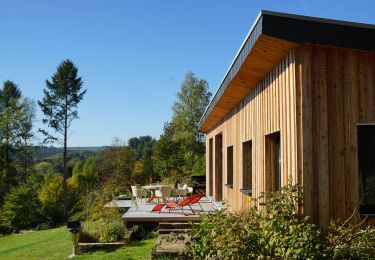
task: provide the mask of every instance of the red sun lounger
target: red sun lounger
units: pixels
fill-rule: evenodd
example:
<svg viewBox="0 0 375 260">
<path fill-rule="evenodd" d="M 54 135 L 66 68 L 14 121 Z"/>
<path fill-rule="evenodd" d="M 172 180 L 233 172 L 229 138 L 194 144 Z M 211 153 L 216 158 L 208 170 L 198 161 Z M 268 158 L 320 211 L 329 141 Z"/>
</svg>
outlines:
<svg viewBox="0 0 375 260">
<path fill-rule="evenodd" d="M 195 213 L 196 212 L 192 209 L 191 205 L 198 203 L 203 211 L 203 209 L 199 202 L 199 200 L 205 195 L 201 194 L 196 194 L 196 195 L 188 197 L 182 201 L 178 203 L 172 202 L 168 202 L 164 204 L 157 204 L 152 210 L 152 212 L 159 212 L 159 214 L 165 205 L 168 210 L 169 208 L 169 212 L 173 209 L 181 209 L 184 215 L 188 215 L 184 212 L 184 207 L 188 206 L 193 213 L 194 215 Z"/>
</svg>

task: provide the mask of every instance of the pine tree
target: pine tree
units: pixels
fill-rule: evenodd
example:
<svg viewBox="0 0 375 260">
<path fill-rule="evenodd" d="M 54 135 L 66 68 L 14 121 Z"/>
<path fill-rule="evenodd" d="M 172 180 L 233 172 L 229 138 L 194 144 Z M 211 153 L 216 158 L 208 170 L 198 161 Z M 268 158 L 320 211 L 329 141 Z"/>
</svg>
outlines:
<svg viewBox="0 0 375 260">
<path fill-rule="evenodd" d="M 42 101 L 37 101 L 44 115 L 42 122 L 55 131 L 59 136 L 54 136 L 45 130 L 39 129 L 46 137 L 44 141 L 63 141 L 64 150 L 63 155 L 64 181 L 63 179 L 64 199 L 64 216 L 67 217 L 67 187 L 66 180 L 68 176 L 67 169 L 67 148 L 68 130 L 73 120 L 79 117 L 77 109 L 79 103 L 83 100 L 86 90 L 82 90 L 83 81 L 78 75 L 78 69 L 71 60 L 64 60 L 58 67 L 56 73 L 52 76 L 51 81 L 46 80 L 46 87 L 44 90 L 44 96 Z"/>
<path fill-rule="evenodd" d="M 19 117 L 21 105 L 20 106 L 21 92 L 14 82 L 8 80 L 4 82 L 3 87 L 0 91 L 0 206 L 5 195 L 11 188 L 17 184 L 17 172 L 14 163 L 14 158 L 15 148 L 18 142 Z"/>
</svg>

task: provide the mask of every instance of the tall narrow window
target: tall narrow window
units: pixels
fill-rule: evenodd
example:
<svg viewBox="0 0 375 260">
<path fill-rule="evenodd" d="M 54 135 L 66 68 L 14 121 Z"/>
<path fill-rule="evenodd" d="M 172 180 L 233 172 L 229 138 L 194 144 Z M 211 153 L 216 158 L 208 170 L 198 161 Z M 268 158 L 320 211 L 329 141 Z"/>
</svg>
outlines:
<svg viewBox="0 0 375 260">
<path fill-rule="evenodd" d="M 209 187 L 208 191 L 210 197 L 211 196 L 213 195 L 213 138 L 210 138 L 209 141 Z"/>
<path fill-rule="evenodd" d="M 243 143 L 242 156 L 243 163 L 242 176 L 242 187 L 241 192 L 245 194 L 250 195 L 252 194 L 252 141 L 248 141 Z"/>
<path fill-rule="evenodd" d="M 360 214 L 375 214 L 375 125 L 359 125 L 358 128 L 358 162 L 360 178 Z"/>
<path fill-rule="evenodd" d="M 265 136 L 265 153 L 266 159 L 265 157 L 266 183 L 266 192 L 273 192 L 281 190 L 282 183 L 281 168 L 280 142 L 280 133 L 278 132 Z"/>
<path fill-rule="evenodd" d="M 214 193 L 214 199 L 217 201 L 221 201 L 223 198 L 223 147 L 223 138 L 222 134 L 219 134 L 215 136 L 215 172 Z"/>
<path fill-rule="evenodd" d="M 234 168 L 233 161 L 233 146 L 229 146 L 228 148 L 227 146 L 227 182 L 226 186 L 229 188 L 233 188 L 233 166 Z"/>
</svg>

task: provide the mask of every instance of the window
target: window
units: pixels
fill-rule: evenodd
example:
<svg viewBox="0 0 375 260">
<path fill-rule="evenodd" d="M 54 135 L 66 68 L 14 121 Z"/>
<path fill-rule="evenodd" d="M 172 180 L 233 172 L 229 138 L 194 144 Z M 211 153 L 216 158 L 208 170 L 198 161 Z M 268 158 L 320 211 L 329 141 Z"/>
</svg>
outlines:
<svg viewBox="0 0 375 260">
<path fill-rule="evenodd" d="M 213 194 L 213 138 L 210 138 L 209 141 L 209 186 L 208 193 L 209 191 L 209 196 L 212 196 Z"/>
<path fill-rule="evenodd" d="M 243 143 L 242 156 L 243 163 L 242 176 L 242 188 L 240 191 L 245 194 L 250 195 L 252 194 L 252 141 L 248 141 Z"/>
<path fill-rule="evenodd" d="M 281 167 L 280 144 L 280 132 L 275 132 L 277 133 L 270 134 L 265 137 L 265 154 L 266 158 L 265 159 L 266 181 L 266 192 L 273 192 L 281 190 Z"/>
<path fill-rule="evenodd" d="M 358 128 L 358 161 L 360 182 L 360 214 L 366 215 L 369 214 L 375 214 L 375 125 L 359 125 Z"/>
<path fill-rule="evenodd" d="M 233 146 L 229 146 L 228 148 L 227 146 L 227 182 L 226 187 L 231 188 L 233 188 Z"/>
<path fill-rule="evenodd" d="M 219 134 L 215 136 L 215 184 L 214 199 L 217 201 L 221 201 L 223 198 L 223 138 L 222 134 Z"/>
</svg>

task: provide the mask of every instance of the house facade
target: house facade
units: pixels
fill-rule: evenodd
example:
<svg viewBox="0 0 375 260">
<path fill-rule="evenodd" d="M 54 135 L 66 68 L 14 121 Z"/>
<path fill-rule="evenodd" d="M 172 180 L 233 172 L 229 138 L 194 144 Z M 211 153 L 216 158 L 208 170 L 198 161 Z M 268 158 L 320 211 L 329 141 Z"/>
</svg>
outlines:
<svg viewBox="0 0 375 260">
<path fill-rule="evenodd" d="M 375 147 L 375 25 L 370 25 L 272 12 L 262 10 L 247 36 L 199 124 L 199 130 L 206 134 L 206 194 L 216 201 L 226 200 L 230 210 L 237 210 L 247 207 L 263 192 L 277 191 L 287 184 L 289 178 L 303 187 L 304 198 L 301 207 L 301 213 L 312 217 L 313 222 L 326 227 L 332 218 L 346 219 L 354 213 L 353 221 L 358 222 L 367 215 L 370 225 L 375 225 Z"/>
</svg>

